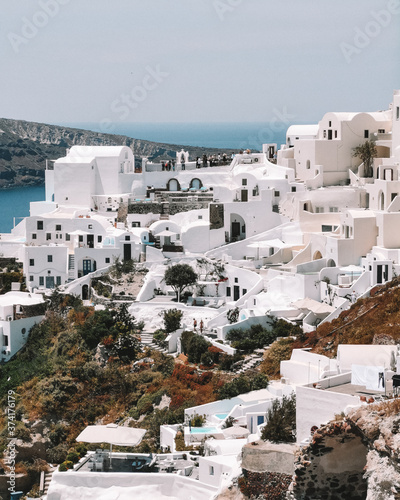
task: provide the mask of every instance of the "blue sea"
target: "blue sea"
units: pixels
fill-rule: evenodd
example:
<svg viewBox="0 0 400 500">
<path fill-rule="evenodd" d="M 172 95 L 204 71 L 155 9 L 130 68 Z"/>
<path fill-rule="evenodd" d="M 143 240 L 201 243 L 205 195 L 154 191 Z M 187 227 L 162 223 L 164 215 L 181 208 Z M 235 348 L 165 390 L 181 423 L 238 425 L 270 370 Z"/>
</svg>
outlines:
<svg viewBox="0 0 400 500">
<path fill-rule="evenodd" d="M 110 130 L 104 130 L 100 123 L 55 123 L 55 124 L 99 132 L 107 132 L 151 141 L 183 145 L 209 147 L 211 153 L 213 148 L 233 149 L 241 149 L 262 150 L 262 143 L 275 143 L 279 145 L 285 142 L 288 124 L 280 123 L 256 122 L 250 123 L 128 123 L 120 122 L 112 124 Z M 0 232 L 10 232 L 14 225 L 14 217 L 16 225 L 24 217 L 29 216 L 29 202 L 44 200 L 45 196 L 45 191 L 44 187 L 31 187 L 6 190 L 0 190 Z"/>
</svg>

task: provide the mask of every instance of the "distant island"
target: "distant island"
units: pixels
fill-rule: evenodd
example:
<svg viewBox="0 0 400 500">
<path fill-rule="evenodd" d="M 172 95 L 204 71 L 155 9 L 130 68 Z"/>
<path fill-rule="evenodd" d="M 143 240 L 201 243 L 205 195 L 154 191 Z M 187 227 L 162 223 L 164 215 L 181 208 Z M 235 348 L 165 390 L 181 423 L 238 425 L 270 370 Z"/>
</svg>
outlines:
<svg viewBox="0 0 400 500">
<path fill-rule="evenodd" d="M 65 149 L 77 145 L 91 145 L 95 146 L 124 145 L 129 146 L 133 151 L 136 157 L 146 157 L 153 161 L 177 157 L 175 153 L 183 148 L 188 151 L 191 158 L 221 151 L 221 149 L 161 143 L 131 138 L 127 136 L 94 132 L 75 128 L 19 120 L 0 118 L 0 189 L 39 185 L 44 185 L 44 176 L 46 160 L 59 158 L 65 155 Z"/>
</svg>

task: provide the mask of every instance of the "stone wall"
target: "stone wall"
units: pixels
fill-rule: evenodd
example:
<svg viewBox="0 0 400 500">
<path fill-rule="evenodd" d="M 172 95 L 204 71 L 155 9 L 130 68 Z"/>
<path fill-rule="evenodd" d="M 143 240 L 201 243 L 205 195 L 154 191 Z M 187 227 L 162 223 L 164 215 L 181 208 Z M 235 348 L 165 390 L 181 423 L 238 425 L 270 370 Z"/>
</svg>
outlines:
<svg viewBox="0 0 400 500">
<path fill-rule="evenodd" d="M 359 432 L 348 423 L 344 421 L 337 421 L 322 427 L 315 432 L 310 445 L 301 449 L 297 456 L 295 463 L 295 475 L 290 499 L 305 499 L 342 500 L 347 497 L 356 500 L 365 499 L 367 494 L 367 482 L 364 478 L 364 468 L 366 464 L 368 451 L 365 441 Z"/>
</svg>

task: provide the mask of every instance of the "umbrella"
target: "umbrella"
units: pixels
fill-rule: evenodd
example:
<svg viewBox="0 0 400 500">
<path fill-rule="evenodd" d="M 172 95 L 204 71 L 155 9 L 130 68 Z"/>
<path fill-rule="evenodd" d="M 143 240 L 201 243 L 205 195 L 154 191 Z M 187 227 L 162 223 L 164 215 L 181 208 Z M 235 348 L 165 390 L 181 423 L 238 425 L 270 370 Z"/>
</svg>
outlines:
<svg viewBox="0 0 400 500">
<path fill-rule="evenodd" d="M 91 233 L 81 230 L 75 230 L 75 231 L 68 233 L 71 235 L 81 235 L 81 236 L 90 234 Z"/>
<path fill-rule="evenodd" d="M 239 426 L 233 426 L 223 430 L 223 435 L 224 433 L 225 438 L 240 438 L 247 437 L 250 433 L 251 432 L 247 429 Z"/>
<path fill-rule="evenodd" d="M 292 303 L 292 304 L 299 309 L 307 309 L 311 311 L 316 314 L 328 314 L 334 311 L 336 309 L 328 304 L 319 302 L 313 299 L 308 298 L 304 298 L 296 301 Z"/>
<path fill-rule="evenodd" d="M 110 424 L 106 425 L 92 425 L 88 426 L 80 433 L 76 439 L 76 441 L 92 443 L 110 443 L 110 456 L 111 458 L 112 445 L 125 446 L 135 446 L 140 443 L 147 430 L 143 429 L 119 426 L 115 424 Z"/>
</svg>

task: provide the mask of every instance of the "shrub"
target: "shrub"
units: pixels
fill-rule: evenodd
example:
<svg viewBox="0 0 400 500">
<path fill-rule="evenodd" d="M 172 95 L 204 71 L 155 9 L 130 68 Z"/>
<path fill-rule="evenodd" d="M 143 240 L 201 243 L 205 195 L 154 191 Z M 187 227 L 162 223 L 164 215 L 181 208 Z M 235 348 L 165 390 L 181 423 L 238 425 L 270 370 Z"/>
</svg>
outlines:
<svg viewBox="0 0 400 500">
<path fill-rule="evenodd" d="M 268 440 L 276 443 L 285 442 L 295 442 L 296 436 L 296 396 L 294 395 L 289 397 L 283 396 L 282 401 L 274 399 L 271 407 L 267 414 L 267 422 L 262 431 L 261 438 L 264 440 Z"/>
<path fill-rule="evenodd" d="M 181 320 L 183 315 L 182 311 L 175 308 L 173 309 L 166 309 L 163 313 L 164 329 L 167 334 L 175 331 L 179 329 L 181 324 Z"/>
<path fill-rule="evenodd" d="M 70 461 L 75 464 L 76 463 L 79 461 L 79 455 L 76 451 L 73 451 L 69 452 L 66 458 L 66 461 Z"/>
</svg>

